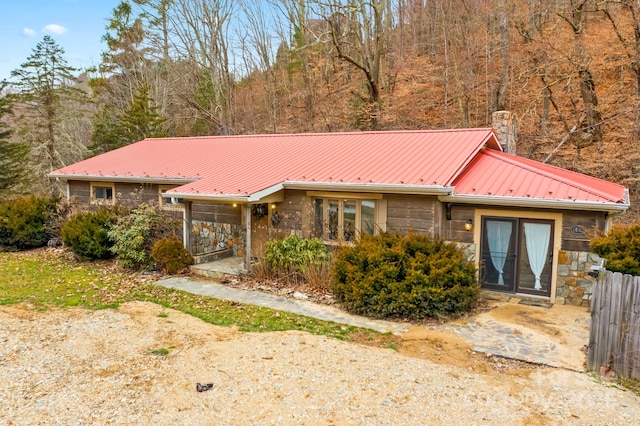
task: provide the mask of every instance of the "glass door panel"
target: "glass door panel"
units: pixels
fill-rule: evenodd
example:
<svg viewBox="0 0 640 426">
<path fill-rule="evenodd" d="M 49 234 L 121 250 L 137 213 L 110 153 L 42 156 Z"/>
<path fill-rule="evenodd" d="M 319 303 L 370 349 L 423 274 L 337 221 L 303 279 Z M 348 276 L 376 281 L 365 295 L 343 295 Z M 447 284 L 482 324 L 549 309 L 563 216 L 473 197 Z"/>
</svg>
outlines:
<svg viewBox="0 0 640 426">
<path fill-rule="evenodd" d="M 498 218 L 484 217 L 482 223 L 482 242 L 481 249 L 482 271 L 481 279 L 483 288 L 491 289 L 500 291 L 511 292 L 515 291 L 516 273 L 516 256 L 518 234 L 517 219 L 507 218 Z"/>
<path fill-rule="evenodd" d="M 552 239 L 553 241 L 553 222 L 549 221 L 535 220 L 525 220 L 521 220 L 520 233 L 518 271 L 519 269 L 517 288 L 517 292 L 546 296 L 550 296 L 552 266 L 553 260 Z"/>
</svg>

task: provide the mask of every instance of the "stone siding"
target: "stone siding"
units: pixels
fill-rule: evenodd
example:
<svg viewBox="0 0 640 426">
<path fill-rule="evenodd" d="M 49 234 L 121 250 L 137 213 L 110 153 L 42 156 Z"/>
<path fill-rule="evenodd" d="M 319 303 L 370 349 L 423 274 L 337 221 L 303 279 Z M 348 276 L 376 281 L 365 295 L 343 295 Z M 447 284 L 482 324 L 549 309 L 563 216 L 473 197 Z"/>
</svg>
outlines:
<svg viewBox="0 0 640 426">
<path fill-rule="evenodd" d="M 589 252 L 561 250 L 559 253 L 557 282 L 556 293 L 557 298 L 556 303 L 563 304 L 561 303 L 588 307 L 591 299 L 592 291 L 592 285 L 597 280 L 587 274 L 590 270 L 591 266 L 597 264 L 600 259 L 598 255 Z"/>
<path fill-rule="evenodd" d="M 468 262 L 475 263 L 476 259 L 476 245 L 472 243 L 455 242 L 449 241 L 447 242 L 455 244 L 458 248 L 462 250 L 465 257 Z"/>
<path fill-rule="evenodd" d="M 195 254 L 209 253 L 230 248 L 232 248 L 234 256 L 244 257 L 245 237 L 245 233 L 243 225 L 223 223 L 217 223 L 205 221 L 192 221 L 192 252 Z"/>
</svg>

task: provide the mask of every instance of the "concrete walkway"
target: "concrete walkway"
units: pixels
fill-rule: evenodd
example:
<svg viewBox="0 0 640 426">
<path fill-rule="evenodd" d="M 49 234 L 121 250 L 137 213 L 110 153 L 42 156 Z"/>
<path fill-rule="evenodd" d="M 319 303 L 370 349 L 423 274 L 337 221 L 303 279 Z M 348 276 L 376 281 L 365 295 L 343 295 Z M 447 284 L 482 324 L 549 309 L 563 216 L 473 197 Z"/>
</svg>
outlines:
<svg viewBox="0 0 640 426">
<path fill-rule="evenodd" d="M 388 332 L 397 334 L 408 328 L 410 324 L 404 324 L 380 320 L 376 320 L 349 314 L 335 307 L 327 305 L 321 305 L 310 301 L 289 299 L 257 291 L 243 290 L 208 281 L 197 281 L 181 277 L 173 277 L 157 281 L 161 286 L 183 290 L 195 294 L 252 305 L 268 308 L 352 326 L 370 329 L 384 333 Z"/>
</svg>

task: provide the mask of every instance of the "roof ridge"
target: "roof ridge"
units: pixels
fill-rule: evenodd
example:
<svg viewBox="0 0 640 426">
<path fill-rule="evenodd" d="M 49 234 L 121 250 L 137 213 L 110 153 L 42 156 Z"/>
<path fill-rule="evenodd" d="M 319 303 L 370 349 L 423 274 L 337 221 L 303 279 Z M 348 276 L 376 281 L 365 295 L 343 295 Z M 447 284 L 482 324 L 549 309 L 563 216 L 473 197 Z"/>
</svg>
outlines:
<svg viewBox="0 0 640 426">
<path fill-rule="evenodd" d="M 495 136 L 495 133 L 493 133 L 493 129 L 487 128 L 490 132 L 486 135 L 484 139 L 478 143 L 474 149 L 457 167 L 445 181 L 445 185 L 452 185 L 459 176 L 463 175 L 465 171 L 468 167 L 474 160 L 478 154 L 485 150 L 485 146 L 490 139 L 493 134 L 495 141 L 499 148 L 500 145 L 499 142 Z"/>
<path fill-rule="evenodd" d="M 594 189 L 590 187 L 586 187 L 582 184 L 574 180 L 559 176 L 531 166 L 522 162 L 517 161 L 516 159 L 521 159 L 527 161 L 536 161 L 523 157 L 519 157 L 508 153 L 484 149 L 480 152 L 485 155 L 489 155 L 499 160 L 509 164 L 524 168 L 531 172 L 563 183 L 596 196 L 598 196 L 609 200 L 612 202 L 617 202 L 620 200 L 613 200 L 610 194 Z M 559 168 L 555 166 L 544 163 L 539 163 L 545 166 L 553 168 L 557 168 L 564 172 L 579 173 L 571 170 Z M 583 176 L 594 179 L 599 179 L 585 174 L 579 174 Z"/>
<path fill-rule="evenodd" d="M 412 133 L 416 134 L 423 133 L 441 133 L 464 132 L 469 132 L 492 131 L 493 129 L 489 127 L 479 127 L 477 128 L 441 129 L 420 129 L 398 130 L 367 131 L 335 132 L 320 132 L 298 133 L 284 133 L 262 134 L 248 134 L 226 135 L 189 136 L 160 137 L 158 138 L 146 138 L 145 140 L 151 141 L 170 140 L 182 140 L 187 139 L 191 140 L 200 139 L 229 139 L 253 137 L 267 138 L 282 137 L 320 136 L 351 135 L 403 134 Z"/>
</svg>

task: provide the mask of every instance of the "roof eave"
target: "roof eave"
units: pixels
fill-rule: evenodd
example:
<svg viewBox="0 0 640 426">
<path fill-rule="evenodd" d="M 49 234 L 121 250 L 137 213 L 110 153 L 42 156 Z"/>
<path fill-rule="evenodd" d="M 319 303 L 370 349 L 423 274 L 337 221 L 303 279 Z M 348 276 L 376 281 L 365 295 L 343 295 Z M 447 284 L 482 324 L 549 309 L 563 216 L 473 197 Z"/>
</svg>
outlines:
<svg viewBox="0 0 640 426">
<path fill-rule="evenodd" d="M 189 201 L 211 201 L 227 203 L 251 203 L 250 196 L 245 194 L 241 195 L 227 194 L 213 194 L 199 193 L 183 192 L 167 191 L 166 194 L 170 196 L 176 198 L 182 198 Z"/>
<path fill-rule="evenodd" d="M 613 213 L 621 213 L 627 210 L 630 205 L 626 199 L 623 203 L 606 202 L 584 201 L 577 201 L 520 197 L 505 197 L 473 195 L 448 195 L 439 197 L 440 201 L 445 202 L 503 206 L 507 207 L 511 206 L 535 208 L 577 210 L 602 211 Z"/>
<path fill-rule="evenodd" d="M 51 173 L 47 176 L 64 181 L 76 180 L 80 181 L 103 182 L 126 182 L 145 183 L 168 184 L 177 184 L 182 185 L 200 180 L 195 178 L 184 178 L 170 177 L 164 178 L 156 177 L 124 176 L 91 175 L 79 174 L 64 174 Z"/>
<path fill-rule="evenodd" d="M 357 184 L 347 183 L 313 182 L 285 181 L 249 195 L 213 194 L 186 192 L 180 192 L 178 188 L 168 191 L 167 194 L 177 198 L 183 198 L 189 200 L 204 200 L 224 202 L 255 203 L 281 190 L 286 189 L 346 192 L 387 193 L 428 195 L 443 195 L 450 194 L 454 188 L 439 186 L 405 185 L 397 184 Z"/>
<path fill-rule="evenodd" d="M 291 181 L 285 181 L 282 186 L 286 189 L 311 190 L 331 191 L 381 193 L 413 194 L 424 195 L 446 195 L 452 193 L 453 187 L 438 185 L 422 185 L 400 184 L 391 184 L 371 183 L 367 184 L 349 183 L 321 182 Z"/>
</svg>

